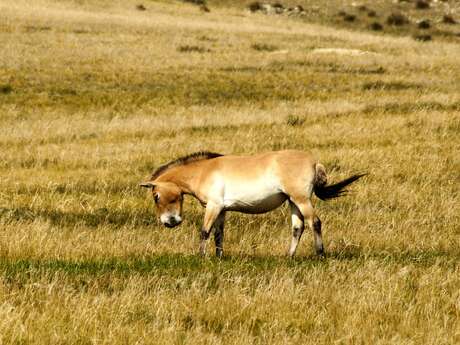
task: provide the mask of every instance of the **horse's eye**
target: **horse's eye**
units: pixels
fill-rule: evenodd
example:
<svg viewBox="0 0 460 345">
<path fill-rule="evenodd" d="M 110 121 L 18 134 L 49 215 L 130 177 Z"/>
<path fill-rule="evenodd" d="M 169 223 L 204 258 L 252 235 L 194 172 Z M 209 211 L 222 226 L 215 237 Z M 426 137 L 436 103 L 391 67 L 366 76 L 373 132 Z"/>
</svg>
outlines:
<svg viewBox="0 0 460 345">
<path fill-rule="evenodd" d="M 154 202 L 157 203 L 159 202 L 160 196 L 157 194 L 155 194 L 154 197 Z"/>
</svg>

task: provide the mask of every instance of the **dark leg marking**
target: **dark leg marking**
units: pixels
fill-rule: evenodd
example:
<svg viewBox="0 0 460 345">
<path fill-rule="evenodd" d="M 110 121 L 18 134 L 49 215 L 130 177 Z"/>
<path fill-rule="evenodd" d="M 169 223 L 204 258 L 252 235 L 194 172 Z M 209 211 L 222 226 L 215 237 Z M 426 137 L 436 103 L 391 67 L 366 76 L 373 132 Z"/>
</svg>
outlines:
<svg viewBox="0 0 460 345">
<path fill-rule="evenodd" d="M 324 247 L 322 241 L 322 233 L 321 228 L 322 230 L 322 225 L 321 220 L 317 217 L 315 217 L 313 223 L 313 228 L 315 239 L 315 247 L 317 255 L 321 255 L 322 257 L 325 253 L 324 252 Z"/>
<path fill-rule="evenodd" d="M 216 256 L 220 258 L 223 254 L 223 239 L 224 235 L 223 230 L 223 226 L 219 226 L 219 228 L 215 230 L 214 237 L 216 253 Z"/>
<path fill-rule="evenodd" d="M 221 258 L 223 254 L 224 228 L 225 218 L 225 214 L 223 211 L 219 216 L 217 220 L 214 225 L 214 237 L 216 256 L 219 258 Z"/>
<path fill-rule="evenodd" d="M 207 240 L 209 238 L 210 234 L 209 232 L 203 229 L 202 228 L 200 235 L 200 239 L 203 240 Z"/>
</svg>

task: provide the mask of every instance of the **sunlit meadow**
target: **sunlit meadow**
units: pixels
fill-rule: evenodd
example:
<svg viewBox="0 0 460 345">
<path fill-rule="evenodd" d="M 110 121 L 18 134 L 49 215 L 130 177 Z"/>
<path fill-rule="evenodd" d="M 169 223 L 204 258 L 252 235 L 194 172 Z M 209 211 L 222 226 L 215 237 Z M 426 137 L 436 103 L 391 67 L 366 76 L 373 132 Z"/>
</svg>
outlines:
<svg viewBox="0 0 460 345">
<path fill-rule="evenodd" d="M 460 45 L 449 41 L 418 42 L 409 36 L 390 35 L 310 23 L 305 19 L 249 13 L 240 6 L 230 7 L 228 2 L 210 2 L 210 13 L 193 4 L 170 1 L 144 1 L 144 11 L 136 1 L 82 0 L 0 0 L 0 344 L 460 344 Z M 367 170 L 368 176 L 353 186 L 351 195 L 329 203 L 313 200 L 323 223 L 326 259 L 315 257 L 310 232 L 305 232 L 294 260 L 286 257 L 290 236 L 288 207 L 258 217 L 233 213 L 227 218 L 224 259 L 214 259 L 211 245 L 208 259 L 197 256 L 202 209 L 195 200 L 186 200 L 182 227 L 171 230 L 159 226 L 150 196 L 137 185 L 157 166 L 179 156 L 203 149 L 228 154 L 246 154 L 289 148 L 311 150 L 322 161 L 333 181 Z"/>
</svg>

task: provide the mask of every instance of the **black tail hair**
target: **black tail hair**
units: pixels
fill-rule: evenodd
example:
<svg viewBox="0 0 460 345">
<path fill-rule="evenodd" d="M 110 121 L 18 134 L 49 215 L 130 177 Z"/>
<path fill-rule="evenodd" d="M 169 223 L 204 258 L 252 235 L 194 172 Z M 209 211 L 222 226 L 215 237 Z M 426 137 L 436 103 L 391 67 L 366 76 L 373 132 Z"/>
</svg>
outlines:
<svg viewBox="0 0 460 345">
<path fill-rule="evenodd" d="M 349 192 L 343 188 L 347 186 L 356 181 L 368 173 L 363 173 L 361 174 L 356 174 L 337 183 L 330 185 L 322 185 L 318 184 L 314 186 L 314 192 L 317 197 L 322 200 L 326 200 L 335 198 L 340 197 L 345 195 Z"/>
</svg>

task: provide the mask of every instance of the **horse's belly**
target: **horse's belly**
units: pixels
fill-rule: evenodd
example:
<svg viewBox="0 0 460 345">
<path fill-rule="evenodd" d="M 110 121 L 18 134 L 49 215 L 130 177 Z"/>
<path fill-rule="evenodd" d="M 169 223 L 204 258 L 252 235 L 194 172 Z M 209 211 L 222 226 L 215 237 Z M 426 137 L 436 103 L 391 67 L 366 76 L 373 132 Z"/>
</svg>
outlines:
<svg viewBox="0 0 460 345">
<path fill-rule="evenodd" d="M 252 195 L 248 194 L 237 197 L 229 198 L 224 202 L 225 209 L 231 211 L 236 211 L 246 213 L 264 213 L 272 210 L 277 208 L 285 202 L 287 198 L 286 194 L 281 193 L 277 193 L 266 195 Z"/>
</svg>

